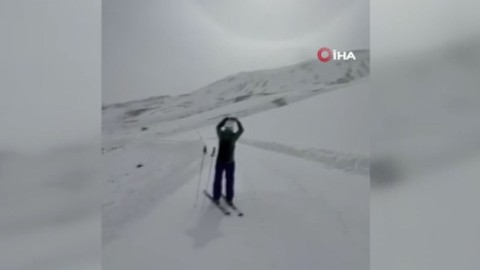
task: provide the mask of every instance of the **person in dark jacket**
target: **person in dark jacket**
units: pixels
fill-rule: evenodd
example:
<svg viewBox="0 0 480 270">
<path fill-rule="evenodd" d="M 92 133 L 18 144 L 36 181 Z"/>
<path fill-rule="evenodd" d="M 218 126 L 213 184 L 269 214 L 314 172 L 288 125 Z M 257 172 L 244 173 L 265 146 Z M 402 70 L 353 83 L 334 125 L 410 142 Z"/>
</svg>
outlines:
<svg viewBox="0 0 480 270">
<path fill-rule="evenodd" d="M 215 203 L 218 203 L 221 196 L 223 172 L 225 172 L 226 184 L 226 195 L 225 195 L 227 203 L 231 204 L 233 202 L 234 192 L 234 180 L 235 164 L 234 155 L 236 142 L 244 131 L 244 129 L 240 121 L 236 118 L 232 118 L 226 117 L 218 124 L 216 128 L 218 139 L 219 139 L 218 154 L 216 162 L 215 173 L 213 187 L 213 198 Z M 235 122 L 238 127 L 238 131 L 234 131 Z"/>
</svg>

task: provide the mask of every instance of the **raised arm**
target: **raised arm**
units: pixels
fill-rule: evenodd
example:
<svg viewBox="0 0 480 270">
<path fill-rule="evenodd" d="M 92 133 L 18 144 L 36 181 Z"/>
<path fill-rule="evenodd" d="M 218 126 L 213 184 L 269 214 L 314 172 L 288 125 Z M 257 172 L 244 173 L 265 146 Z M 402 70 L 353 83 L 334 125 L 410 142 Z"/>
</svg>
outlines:
<svg viewBox="0 0 480 270">
<path fill-rule="evenodd" d="M 244 130 L 242 123 L 236 118 L 232 118 L 237 124 L 239 129 L 236 133 L 236 135 L 235 133 L 237 139 L 243 134 Z"/>
<path fill-rule="evenodd" d="M 230 118 L 226 117 L 216 126 L 217 135 L 220 136 L 221 129 L 226 122 L 226 121 Z"/>
</svg>

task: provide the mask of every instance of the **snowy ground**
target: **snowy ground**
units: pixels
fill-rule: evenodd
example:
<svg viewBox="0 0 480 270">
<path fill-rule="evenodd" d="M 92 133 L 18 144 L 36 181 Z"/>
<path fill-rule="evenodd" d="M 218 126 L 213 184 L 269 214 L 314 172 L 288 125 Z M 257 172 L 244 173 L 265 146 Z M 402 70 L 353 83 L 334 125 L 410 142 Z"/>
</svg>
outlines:
<svg viewBox="0 0 480 270">
<path fill-rule="evenodd" d="M 114 125 L 120 118 L 108 108 L 119 110 L 141 105 L 136 103 L 105 108 L 104 147 L 108 175 L 107 192 L 103 209 L 103 265 L 105 269 L 167 269 L 171 270 L 184 269 L 368 269 L 369 184 L 368 171 L 368 92 L 366 80 L 358 78 L 351 83 L 325 86 L 314 94 L 309 90 L 274 93 L 286 103 L 271 109 L 271 100 L 259 96 L 209 109 L 198 110 L 192 115 L 185 115 L 175 107 L 178 118 L 154 121 L 155 115 L 137 117 L 129 123 L 122 120 L 121 125 Z M 246 130 L 241 141 L 237 144 L 236 161 L 236 203 L 245 213 L 245 217 L 225 216 L 205 199 L 200 191 L 211 186 L 210 170 L 214 159 L 207 155 L 203 164 L 203 174 L 199 176 L 203 144 L 207 145 L 209 152 L 216 146 L 214 127 L 217 121 L 229 112 L 240 116 Z M 290 104 L 289 99 L 301 101 Z M 191 112 L 197 107 L 186 108 Z"/>
</svg>

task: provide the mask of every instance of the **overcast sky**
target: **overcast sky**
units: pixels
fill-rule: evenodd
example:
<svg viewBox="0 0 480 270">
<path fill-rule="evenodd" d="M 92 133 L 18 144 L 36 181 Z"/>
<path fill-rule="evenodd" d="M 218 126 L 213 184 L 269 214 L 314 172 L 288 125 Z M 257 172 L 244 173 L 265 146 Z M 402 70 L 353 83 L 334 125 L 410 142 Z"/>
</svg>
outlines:
<svg viewBox="0 0 480 270">
<path fill-rule="evenodd" d="M 340 49 L 369 49 L 369 0 L 225 0 L 103 0 L 103 103 L 107 104 L 160 95 L 174 95 L 190 92 L 231 74 L 243 71 L 277 67 L 315 58 L 317 50 L 323 46 Z"/>
</svg>

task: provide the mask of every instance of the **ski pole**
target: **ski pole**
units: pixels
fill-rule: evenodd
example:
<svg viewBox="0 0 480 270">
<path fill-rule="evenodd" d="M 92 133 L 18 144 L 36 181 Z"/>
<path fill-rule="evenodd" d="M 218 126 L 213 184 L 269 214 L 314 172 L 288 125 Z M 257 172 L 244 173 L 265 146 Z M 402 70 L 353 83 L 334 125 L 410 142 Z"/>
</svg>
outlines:
<svg viewBox="0 0 480 270">
<path fill-rule="evenodd" d="M 210 159 L 209 170 L 207 181 L 206 188 L 208 190 L 210 183 L 211 176 L 212 172 L 213 161 L 215 154 L 216 149 L 214 146 L 210 155 Z M 205 197 L 202 202 L 202 206 L 204 205 L 205 199 Z"/>
<path fill-rule="evenodd" d="M 208 173 L 207 185 L 208 187 L 211 177 L 212 169 L 213 159 L 215 155 L 215 151 L 216 149 L 217 148 L 213 147 L 210 157 L 211 157 L 210 162 L 209 175 Z"/>
<path fill-rule="evenodd" d="M 201 165 L 200 169 L 199 180 L 197 186 L 196 196 L 195 201 L 194 207 L 198 206 L 197 205 L 199 193 L 200 185 L 201 180 L 203 172 L 203 168 L 205 156 L 207 152 L 207 147 L 208 146 L 204 145 L 203 149 Z"/>
</svg>

